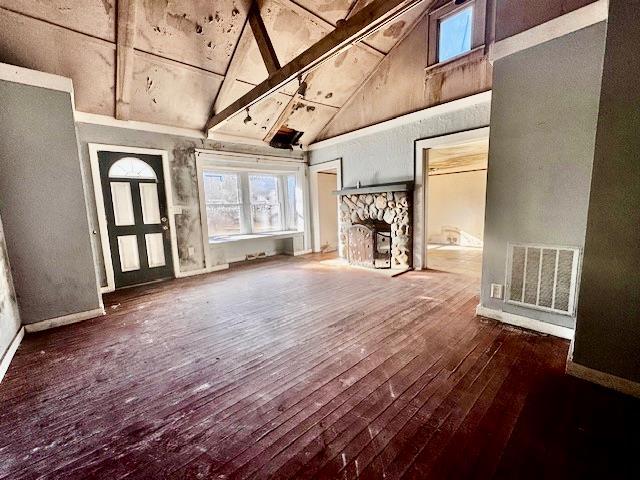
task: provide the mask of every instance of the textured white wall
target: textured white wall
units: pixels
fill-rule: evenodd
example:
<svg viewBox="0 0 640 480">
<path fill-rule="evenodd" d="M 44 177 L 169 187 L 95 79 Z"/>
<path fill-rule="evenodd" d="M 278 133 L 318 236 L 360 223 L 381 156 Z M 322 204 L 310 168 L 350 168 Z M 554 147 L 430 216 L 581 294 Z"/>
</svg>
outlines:
<svg viewBox="0 0 640 480">
<path fill-rule="evenodd" d="M 441 237 L 443 226 L 453 226 L 481 241 L 484 234 L 484 217 L 486 190 L 486 171 L 476 171 L 430 176 L 428 182 L 428 212 L 427 219 L 429 243 L 445 243 Z"/>
<path fill-rule="evenodd" d="M 337 197 L 332 192 L 337 190 L 337 176 L 333 174 L 318 173 L 318 196 L 320 228 L 320 241 L 321 248 L 329 247 L 329 249 L 336 249 L 338 245 L 338 226 L 337 203 Z"/>
</svg>

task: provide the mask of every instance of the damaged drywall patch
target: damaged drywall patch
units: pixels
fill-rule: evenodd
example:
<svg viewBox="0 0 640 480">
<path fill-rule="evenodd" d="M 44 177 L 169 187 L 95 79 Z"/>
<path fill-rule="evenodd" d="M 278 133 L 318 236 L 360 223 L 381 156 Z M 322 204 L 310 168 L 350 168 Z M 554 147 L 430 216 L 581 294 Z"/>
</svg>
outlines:
<svg viewBox="0 0 640 480">
<path fill-rule="evenodd" d="M 109 0 L 101 0 L 103 6 L 106 14 L 109 15 L 113 7 Z"/>
<path fill-rule="evenodd" d="M 174 203 L 181 208 L 181 213 L 175 216 L 176 233 L 179 259 L 181 270 L 185 271 L 193 269 L 204 268 L 204 248 L 202 244 L 202 228 L 200 222 L 199 201 L 197 179 L 197 172 L 193 147 L 193 142 L 177 146 L 172 152 L 171 172 L 173 187 Z"/>
<path fill-rule="evenodd" d="M 394 23 L 385 29 L 383 33 L 383 36 L 392 38 L 397 39 L 401 36 L 404 30 L 406 23 L 403 19 L 399 21 Z"/>
</svg>

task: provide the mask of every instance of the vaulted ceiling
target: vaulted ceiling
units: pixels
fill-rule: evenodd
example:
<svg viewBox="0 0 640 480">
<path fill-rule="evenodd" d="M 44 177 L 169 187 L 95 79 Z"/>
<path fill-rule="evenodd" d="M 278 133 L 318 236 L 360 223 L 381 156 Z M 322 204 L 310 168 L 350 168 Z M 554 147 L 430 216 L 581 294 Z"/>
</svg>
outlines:
<svg viewBox="0 0 640 480">
<path fill-rule="evenodd" d="M 252 0 L 136 0 L 138 4 L 133 27 L 132 73 L 128 119 L 202 130 L 214 105 L 217 112 L 269 77 L 247 17 Z M 118 0 L 0 0 L 0 61 L 70 77 L 74 80 L 76 108 L 83 112 L 115 116 Z M 219 128 L 219 132 L 261 141 L 275 128 L 284 126 L 305 132 L 300 143 L 309 144 L 372 73 L 383 58 L 416 24 L 431 2 L 426 0 L 389 24 L 321 65 L 305 78 L 308 88 L 304 98 L 294 97 L 299 82 L 295 81 L 250 107 L 250 122 L 243 111 Z M 371 0 L 258 0 L 260 13 L 280 64 L 284 65 L 332 31 L 340 20 L 348 18 L 368 4 Z"/>
</svg>

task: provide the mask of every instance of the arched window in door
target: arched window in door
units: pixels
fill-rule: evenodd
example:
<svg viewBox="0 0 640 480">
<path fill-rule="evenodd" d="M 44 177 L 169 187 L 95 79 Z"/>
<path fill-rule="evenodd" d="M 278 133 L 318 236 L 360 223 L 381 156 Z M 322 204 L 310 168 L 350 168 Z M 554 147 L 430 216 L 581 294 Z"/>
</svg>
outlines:
<svg viewBox="0 0 640 480">
<path fill-rule="evenodd" d="M 153 168 L 147 163 L 135 157 L 125 157 L 115 162 L 110 168 L 108 174 L 109 178 L 127 178 L 134 179 L 157 180 L 156 174 Z"/>
</svg>

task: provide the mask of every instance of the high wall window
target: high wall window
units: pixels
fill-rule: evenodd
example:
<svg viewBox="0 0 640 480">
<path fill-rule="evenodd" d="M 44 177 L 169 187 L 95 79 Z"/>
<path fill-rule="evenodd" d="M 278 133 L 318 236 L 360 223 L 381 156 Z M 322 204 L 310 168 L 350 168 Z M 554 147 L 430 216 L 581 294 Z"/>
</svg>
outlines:
<svg viewBox="0 0 640 480">
<path fill-rule="evenodd" d="M 472 18 L 473 20 L 473 6 L 469 6 L 451 15 L 440 20 L 439 25 L 438 50 L 438 61 L 440 62 L 448 60 L 471 50 Z"/>
<path fill-rule="evenodd" d="M 468 53 L 484 44 L 484 34 L 486 10 L 486 0 L 469 0 L 459 5 L 452 1 L 430 13 L 429 32 L 429 65 L 447 62 Z"/>
<path fill-rule="evenodd" d="M 216 170 L 204 169 L 203 180 L 207 217 L 208 232 L 210 241 L 233 235 L 259 234 L 292 230 L 297 230 L 296 201 L 296 176 L 292 174 Z"/>
</svg>

